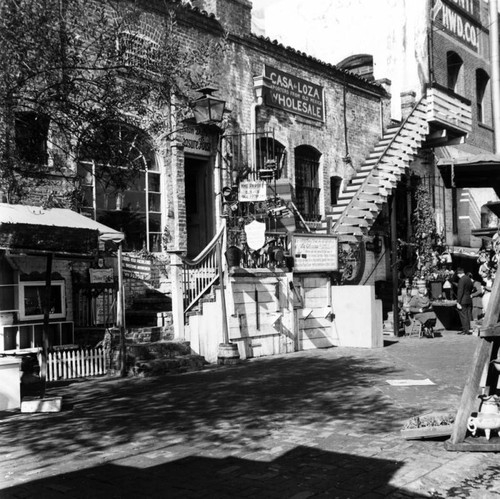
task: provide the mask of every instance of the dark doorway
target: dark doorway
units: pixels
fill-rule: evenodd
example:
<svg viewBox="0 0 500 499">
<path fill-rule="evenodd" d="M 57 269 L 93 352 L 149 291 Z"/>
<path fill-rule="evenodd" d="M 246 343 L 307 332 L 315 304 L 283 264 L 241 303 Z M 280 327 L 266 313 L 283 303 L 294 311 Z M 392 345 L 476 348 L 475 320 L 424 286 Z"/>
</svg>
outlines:
<svg viewBox="0 0 500 499">
<path fill-rule="evenodd" d="M 186 211 L 187 237 L 187 255 L 190 257 L 195 257 L 203 250 L 213 237 L 214 233 L 214 217 L 213 186 L 210 160 L 203 160 L 191 158 L 185 158 L 185 189 Z"/>
</svg>

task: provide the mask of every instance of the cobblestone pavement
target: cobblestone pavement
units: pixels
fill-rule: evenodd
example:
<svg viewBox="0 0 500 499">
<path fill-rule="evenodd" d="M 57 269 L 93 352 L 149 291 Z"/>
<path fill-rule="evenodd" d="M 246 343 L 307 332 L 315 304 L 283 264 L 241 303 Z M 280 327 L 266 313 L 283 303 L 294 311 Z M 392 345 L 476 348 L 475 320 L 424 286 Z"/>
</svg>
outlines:
<svg viewBox="0 0 500 499">
<path fill-rule="evenodd" d="M 456 411 L 478 338 L 447 332 L 433 339 L 387 338 L 385 349 L 333 348 L 251 360 L 232 367 L 216 367 L 200 372 L 152 378 L 85 380 L 51 387 L 47 395 L 63 395 L 64 411 L 50 414 L 22 414 L 17 411 L 0 412 L 0 498 L 241 498 L 308 498 L 449 497 L 480 498 L 500 497 L 500 458 L 496 453 L 458 453 L 445 451 L 443 440 L 403 440 L 399 431 L 407 419 L 430 411 Z M 391 386 L 386 380 L 427 379 L 436 384 L 429 386 Z"/>
</svg>

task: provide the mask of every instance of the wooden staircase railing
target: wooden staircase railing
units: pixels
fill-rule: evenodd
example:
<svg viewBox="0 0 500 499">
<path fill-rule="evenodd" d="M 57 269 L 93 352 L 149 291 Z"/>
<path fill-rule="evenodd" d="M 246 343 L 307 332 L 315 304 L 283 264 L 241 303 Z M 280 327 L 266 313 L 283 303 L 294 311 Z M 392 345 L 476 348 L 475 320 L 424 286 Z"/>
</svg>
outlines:
<svg viewBox="0 0 500 499">
<path fill-rule="evenodd" d="M 208 291 L 219 278 L 220 272 L 217 255 L 218 245 L 225 249 L 226 233 L 226 225 L 224 223 L 218 232 L 202 252 L 193 259 L 182 258 L 182 282 L 184 302 L 184 314 L 192 309 Z M 220 265 L 224 265 L 223 258 Z"/>
<path fill-rule="evenodd" d="M 344 241 L 357 241 L 370 230 L 381 208 L 409 165 L 428 132 L 428 126 L 426 118 L 426 110 L 427 104 L 425 94 L 401 125 L 388 130 L 340 196 L 338 204 L 329 215 L 332 219 L 332 232 L 341 236 Z"/>
</svg>

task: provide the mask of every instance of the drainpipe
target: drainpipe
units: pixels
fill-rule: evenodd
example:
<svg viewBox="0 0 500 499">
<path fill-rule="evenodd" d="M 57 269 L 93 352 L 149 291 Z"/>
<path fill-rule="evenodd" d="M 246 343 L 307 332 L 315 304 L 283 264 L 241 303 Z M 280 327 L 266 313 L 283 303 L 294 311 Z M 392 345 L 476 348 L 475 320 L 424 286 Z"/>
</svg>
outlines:
<svg viewBox="0 0 500 499">
<path fill-rule="evenodd" d="M 497 0 L 489 0 L 490 14 L 490 40 L 491 62 L 492 84 L 492 95 L 493 119 L 495 146 L 495 153 L 500 153 L 500 67 L 499 44 L 498 10 Z"/>
</svg>

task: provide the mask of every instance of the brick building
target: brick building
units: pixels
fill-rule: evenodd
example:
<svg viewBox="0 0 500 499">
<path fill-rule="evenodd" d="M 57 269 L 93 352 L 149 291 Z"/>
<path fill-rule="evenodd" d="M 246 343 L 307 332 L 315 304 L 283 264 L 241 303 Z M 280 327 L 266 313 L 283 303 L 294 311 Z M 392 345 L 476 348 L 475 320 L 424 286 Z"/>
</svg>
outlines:
<svg viewBox="0 0 500 499">
<path fill-rule="evenodd" d="M 80 188 L 80 212 L 123 233 L 123 269 L 117 268 L 115 258 L 102 252 L 91 262 L 65 260 L 65 319 L 75 325 L 75 343 L 89 337 L 89 330 L 105 326 L 115 314 L 113 297 L 116 281 L 112 277 L 106 294 L 97 291 L 96 282 L 88 278 L 97 267 L 123 274 L 127 328 L 141 327 L 145 336 L 167 337 L 173 325 L 175 336 L 190 339 L 192 348 L 212 362 L 217 359 L 219 344 L 237 345 L 241 358 L 335 345 L 382 346 L 382 305 L 375 298 L 374 283 L 388 279 L 391 267 L 389 221 L 397 209 L 395 192 L 410 167 L 428 168 L 430 155 L 421 148 L 440 133 L 443 146 L 449 140 L 458 140 L 470 130 L 470 107 L 454 94 L 446 102 L 458 118 L 458 123 L 440 119 L 435 104 L 406 95 L 404 119 L 391 120 L 391 81 L 368 79 L 251 33 L 251 3 L 246 0 L 199 0 L 191 2 L 142 0 L 135 21 L 121 36 L 128 41 L 126 56 L 146 63 L 161 43 L 165 20 L 175 11 L 175 39 L 185 47 L 202 48 L 216 42 L 221 49 L 199 71 L 211 79 L 226 107 L 222 122 L 200 124 L 184 112 L 179 115 L 174 105 L 189 101 L 196 103 L 198 95 L 186 82 L 169 109 L 153 109 L 148 112 L 165 116 L 173 124 L 168 134 L 159 137 L 140 128 L 150 118 L 147 113 L 139 118 L 126 114 L 99 132 L 110 142 L 119 142 L 137 165 L 137 175 L 118 191 L 111 192 L 98 182 L 103 159 L 86 150 L 69 167 Z M 35 259 L 19 255 L 4 262 L 12 289 L 39 264 Z M 22 323 L 16 315 L 20 300 L 14 296 L 14 316 L 10 315 L 9 345 L 16 345 Z M 220 281 L 220 247 L 229 259 L 230 248 L 238 257 Z M 448 94 L 437 89 L 432 96 L 442 102 Z M 214 89 L 204 89 L 203 103 L 208 103 Z M 35 338 L 21 342 L 37 346 Z"/>
</svg>

